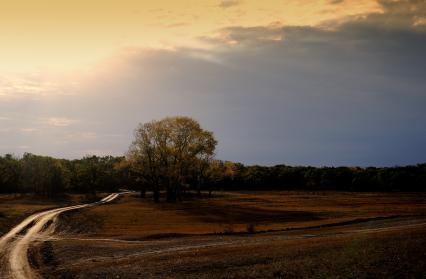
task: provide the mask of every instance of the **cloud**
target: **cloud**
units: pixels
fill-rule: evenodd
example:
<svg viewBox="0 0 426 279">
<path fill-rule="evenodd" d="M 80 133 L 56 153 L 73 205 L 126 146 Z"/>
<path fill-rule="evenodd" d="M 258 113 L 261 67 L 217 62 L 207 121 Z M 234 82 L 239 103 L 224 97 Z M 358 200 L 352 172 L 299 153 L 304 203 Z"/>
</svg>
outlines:
<svg viewBox="0 0 426 279">
<path fill-rule="evenodd" d="M 8 133 L 14 129 L 11 128 L 0 128 L 0 133 Z"/>
<path fill-rule="evenodd" d="M 358 26 L 360 28 L 369 28 L 377 30 L 378 29 L 385 31 L 395 32 L 399 30 L 402 31 L 409 29 L 425 32 L 426 30 L 423 26 L 417 27 L 416 24 L 419 18 L 426 17 L 426 2 L 421 0 L 403 0 L 399 1 L 387 0 L 379 0 L 383 11 L 380 13 L 375 13 L 356 19 L 351 19 L 348 25 Z"/>
<path fill-rule="evenodd" d="M 66 127 L 72 124 L 77 122 L 76 120 L 64 117 L 51 117 L 44 119 L 44 121 L 43 122 L 51 126 L 64 127 Z"/>
<path fill-rule="evenodd" d="M 38 99 L 54 96 L 59 96 L 72 94 L 77 85 L 73 77 L 70 78 L 65 75 L 62 77 L 55 76 L 55 75 L 35 73 L 30 74 L 24 73 L 9 73 L 0 75 L 0 100 L 27 99 L 40 100 Z"/>
<path fill-rule="evenodd" d="M 426 17 L 422 17 L 418 16 L 420 17 L 416 17 L 414 21 L 414 26 L 425 26 L 426 24 Z"/>
<path fill-rule="evenodd" d="M 19 148 L 17 149 L 26 149 L 24 150 L 29 149 L 31 148 L 31 147 L 27 145 L 21 145 L 17 147 Z"/>
<path fill-rule="evenodd" d="M 138 115 L 141 121 L 173 114 L 188 114 L 193 115 L 215 131 L 220 140 L 220 157 L 228 159 L 256 163 L 284 162 L 306 164 L 394 164 L 424 161 L 424 157 L 417 151 L 425 149 L 418 144 L 426 139 L 426 132 L 419 124 L 426 120 L 426 114 L 423 109 L 426 104 L 425 88 L 426 58 L 423 54 L 426 44 L 426 38 L 422 30 L 416 29 L 409 21 L 417 14 L 406 14 L 397 9 L 385 8 L 386 14 L 374 14 L 344 22 L 336 28 L 271 26 L 263 27 L 232 27 L 221 30 L 219 38 L 212 38 L 213 49 L 207 53 L 218 63 L 192 55 L 195 50 L 183 49 L 172 51 L 133 52 L 127 59 L 127 68 L 124 72 L 133 74 L 121 78 L 126 87 L 125 99 L 135 104 L 128 114 Z M 144 108 L 145 112 L 135 113 L 139 104 Z M 107 87 L 118 92 L 121 85 Z"/>
<path fill-rule="evenodd" d="M 80 86 L 78 94 L 45 99 L 41 101 L 17 100 L 5 104 L 0 102 L 1 113 L 19 122 L 20 127 L 35 127 L 31 119 L 51 115 L 42 125 L 43 132 L 31 138 L 4 132 L 2 142 L 32 146 L 29 151 L 69 157 L 83 156 L 90 150 L 97 153 L 108 152 L 123 154 L 132 140 L 132 133 L 137 124 L 171 115 L 188 115 L 198 119 L 205 128 L 214 131 L 219 141 L 218 158 L 248 163 L 269 164 L 278 163 L 324 165 L 387 165 L 425 162 L 426 123 L 426 82 L 425 29 L 413 23 L 423 13 L 416 8 L 422 3 L 405 1 L 398 4 L 383 2 L 383 12 L 361 17 L 354 17 L 333 26 L 307 27 L 291 27 L 278 25 L 251 27 L 234 26 L 220 30 L 215 36 L 202 39 L 212 47 L 206 49 L 180 48 L 169 50 L 149 50 L 135 48 L 124 50 L 107 62 Z"/>
<path fill-rule="evenodd" d="M 32 128 L 23 128 L 19 129 L 19 130 L 24 133 L 29 133 L 38 132 L 39 130 L 40 129 Z"/>
<path fill-rule="evenodd" d="M 176 28 L 186 26 L 190 25 L 189 24 L 188 22 L 175 22 L 177 23 L 168 24 L 164 27 L 169 28 Z"/>
<path fill-rule="evenodd" d="M 221 8 L 225 8 L 224 9 L 236 6 L 240 4 L 240 1 L 232 0 L 224 0 L 220 1 L 220 2 L 218 6 Z"/>
<path fill-rule="evenodd" d="M 93 132 L 75 132 L 71 133 L 67 133 L 64 137 L 68 140 L 74 140 L 82 141 L 93 140 L 97 139 L 97 134 Z"/>
<path fill-rule="evenodd" d="M 329 3 L 332 4 L 340 4 L 344 2 L 344 0 L 330 0 Z"/>
<path fill-rule="evenodd" d="M 14 76 L 11 75 L 7 76 L 0 76 L 0 90 L 1 94 L 0 96 L 11 97 L 32 96 L 36 96 L 45 95 L 48 91 L 53 90 L 53 85 L 49 82 L 37 80 L 31 77 L 25 76 L 27 77 Z"/>
<path fill-rule="evenodd" d="M 251 45 L 264 44 L 270 42 L 278 41 L 282 41 L 284 35 L 281 28 L 273 25 L 272 26 L 240 27 L 240 26 L 224 28 L 218 31 L 215 35 L 208 37 L 202 37 L 199 39 L 207 43 L 210 43 L 216 46 L 227 45 L 231 46 L 236 44 Z"/>
</svg>

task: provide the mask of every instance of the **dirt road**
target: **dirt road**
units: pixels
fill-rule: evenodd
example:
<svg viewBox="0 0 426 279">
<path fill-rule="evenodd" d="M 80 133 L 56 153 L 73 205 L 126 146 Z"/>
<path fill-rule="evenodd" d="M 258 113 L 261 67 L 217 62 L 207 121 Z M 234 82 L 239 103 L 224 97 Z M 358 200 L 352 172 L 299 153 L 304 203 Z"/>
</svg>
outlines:
<svg viewBox="0 0 426 279">
<path fill-rule="evenodd" d="M 99 201 L 94 203 L 78 205 L 54 209 L 38 213 L 30 216 L 14 228 L 0 239 L 0 253 L 2 261 L 0 264 L 0 278 L 8 278 L 21 279 L 38 278 L 37 274 L 34 273 L 28 260 L 28 253 L 29 245 L 33 242 L 40 240 L 44 241 L 53 235 L 57 219 L 60 214 L 66 211 L 74 210 L 103 204 L 110 202 L 117 198 L 121 193 L 113 193 Z"/>
</svg>

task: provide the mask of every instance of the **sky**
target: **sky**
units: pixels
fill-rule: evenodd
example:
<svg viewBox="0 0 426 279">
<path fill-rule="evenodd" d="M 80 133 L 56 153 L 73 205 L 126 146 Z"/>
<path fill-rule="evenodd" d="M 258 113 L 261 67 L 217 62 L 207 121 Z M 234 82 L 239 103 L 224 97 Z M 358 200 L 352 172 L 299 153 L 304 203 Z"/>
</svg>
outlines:
<svg viewBox="0 0 426 279">
<path fill-rule="evenodd" d="M 133 139 L 133 132 L 138 124 L 169 116 L 184 115 L 196 118 L 205 129 L 213 131 L 218 141 L 217 158 L 250 164 L 272 165 L 276 164 L 330 166 L 388 166 L 426 163 L 426 0 L 396 0 L 252 1 L 248 0 L 194 1 L 79 0 L 69 1 L 25 0 L 0 0 L 0 154 L 12 153 L 19 156 L 26 152 L 70 159 L 90 155 L 124 155 Z"/>
</svg>

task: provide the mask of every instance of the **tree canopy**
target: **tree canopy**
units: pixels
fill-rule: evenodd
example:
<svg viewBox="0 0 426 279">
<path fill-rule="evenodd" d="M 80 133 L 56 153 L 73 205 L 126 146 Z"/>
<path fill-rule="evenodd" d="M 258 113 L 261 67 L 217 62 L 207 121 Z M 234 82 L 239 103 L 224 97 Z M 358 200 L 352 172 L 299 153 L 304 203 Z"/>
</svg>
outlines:
<svg viewBox="0 0 426 279">
<path fill-rule="evenodd" d="M 142 187 L 150 187 L 154 194 L 154 201 L 159 202 L 159 191 L 166 188 L 167 194 L 167 201 L 172 202 L 182 199 L 182 189 L 190 187 L 199 187 L 203 177 L 207 172 L 210 162 L 213 158 L 215 149 L 217 142 L 214 137 L 212 132 L 203 129 L 197 121 L 191 118 L 178 116 L 179 117 L 168 117 L 161 120 L 140 124 L 135 131 L 135 138 L 129 148 L 127 157 L 136 173 L 140 175 Z"/>
</svg>

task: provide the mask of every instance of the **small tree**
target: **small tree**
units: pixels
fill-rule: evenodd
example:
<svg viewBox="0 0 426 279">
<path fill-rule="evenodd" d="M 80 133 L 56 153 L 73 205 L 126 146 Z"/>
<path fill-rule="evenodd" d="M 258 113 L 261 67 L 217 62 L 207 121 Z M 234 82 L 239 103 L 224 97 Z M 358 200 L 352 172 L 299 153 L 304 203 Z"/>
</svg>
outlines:
<svg viewBox="0 0 426 279">
<path fill-rule="evenodd" d="M 151 186 L 155 202 L 159 201 L 159 190 L 165 188 L 167 191 L 167 201 L 174 202 L 177 200 L 181 200 L 182 186 L 197 180 L 199 169 L 204 163 L 208 163 L 214 155 L 215 147 L 217 143 L 212 132 L 202 129 L 199 123 L 193 119 L 188 117 L 168 117 L 158 121 L 153 121 L 144 124 L 140 124 L 135 131 L 135 139 L 131 145 L 127 154 L 127 158 L 131 163 L 134 170 L 138 173 L 145 183 Z"/>
</svg>

